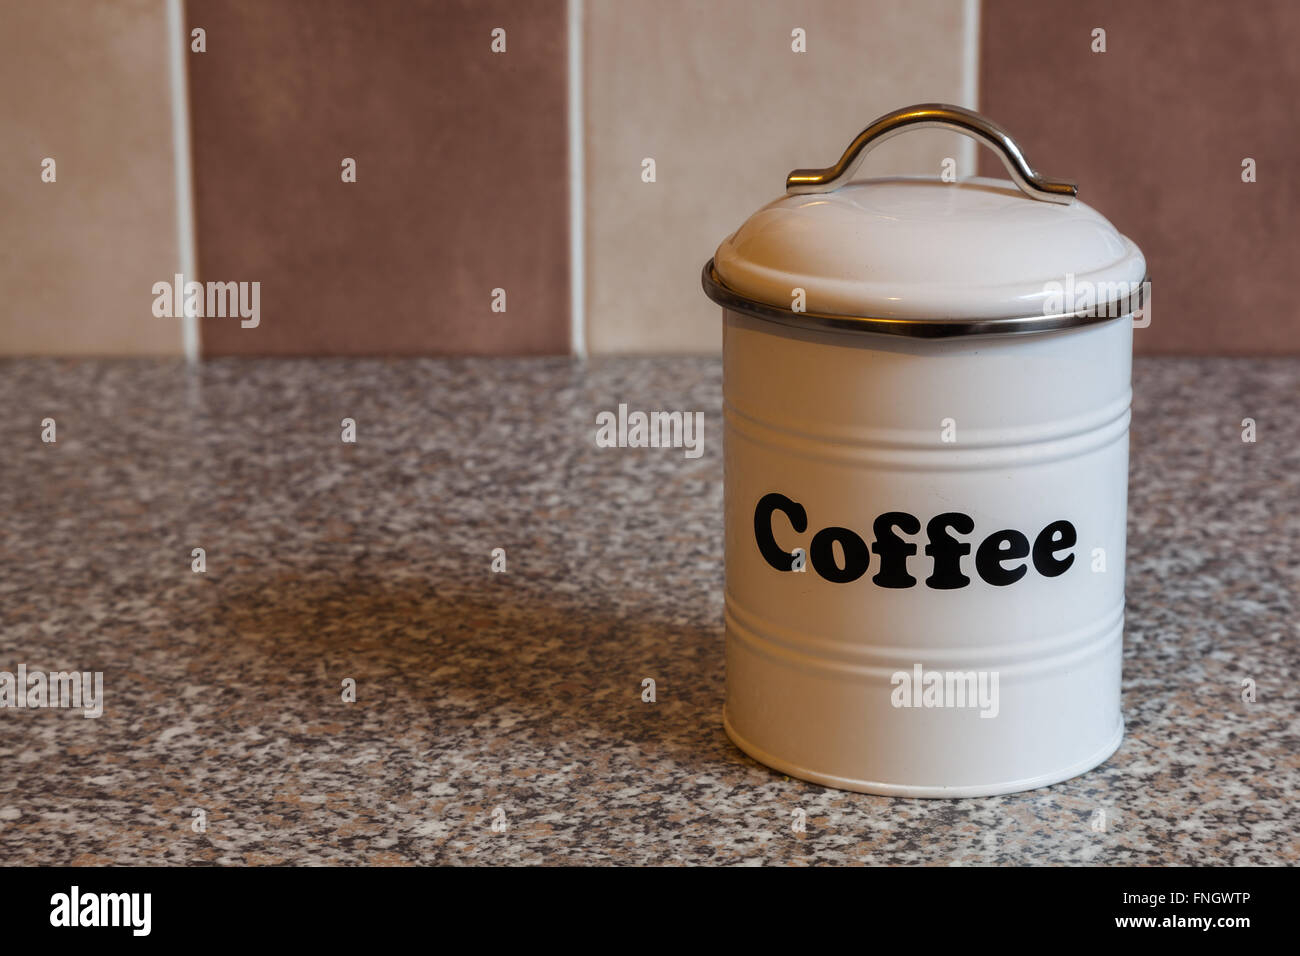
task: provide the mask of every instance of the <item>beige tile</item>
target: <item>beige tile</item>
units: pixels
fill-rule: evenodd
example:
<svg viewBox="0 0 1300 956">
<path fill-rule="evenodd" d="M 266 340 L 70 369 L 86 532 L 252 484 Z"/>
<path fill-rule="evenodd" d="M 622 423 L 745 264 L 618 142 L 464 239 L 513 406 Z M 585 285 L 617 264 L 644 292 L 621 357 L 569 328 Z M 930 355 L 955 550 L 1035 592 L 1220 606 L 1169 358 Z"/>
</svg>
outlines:
<svg viewBox="0 0 1300 956">
<path fill-rule="evenodd" d="M 965 5 L 955 0 L 830 0 L 765 2 L 668 0 L 639 5 L 621 0 L 588 0 L 585 6 L 586 278 L 588 345 L 593 352 L 716 351 L 721 343 L 720 310 L 703 296 L 698 273 L 719 242 L 762 204 L 780 195 L 790 168 L 829 165 L 868 121 L 894 108 L 924 101 L 962 102 Z M 939 172 L 942 158 L 970 156 L 959 135 L 919 130 L 884 144 L 869 157 L 862 175 Z M 806 30 L 807 53 L 793 53 L 791 34 L 796 27 Z M 642 182 L 642 160 L 655 159 L 657 182 Z"/>
<path fill-rule="evenodd" d="M 179 323 L 153 317 L 151 285 L 176 273 L 177 257 L 165 4 L 160 0 L 45 0 L 39 3 L 5 2 L 0 24 L 0 214 L 0 354 L 177 354 L 182 347 Z M 46 156 L 56 161 L 57 182 L 41 182 L 41 163 Z"/>
</svg>

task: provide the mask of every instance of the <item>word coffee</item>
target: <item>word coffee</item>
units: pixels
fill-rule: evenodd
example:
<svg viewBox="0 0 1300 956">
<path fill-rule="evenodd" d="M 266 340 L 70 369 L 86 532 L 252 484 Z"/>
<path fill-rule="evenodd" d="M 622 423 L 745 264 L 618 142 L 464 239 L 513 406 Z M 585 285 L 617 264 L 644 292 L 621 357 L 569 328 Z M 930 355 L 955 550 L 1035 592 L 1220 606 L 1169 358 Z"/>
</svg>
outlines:
<svg viewBox="0 0 1300 956">
<path fill-rule="evenodd" d="M 828 525 L 813 536 L 806 550 L 809 563 L 822 578 L 835 583 L 851 583 L 868 572 L 873 554 L 879 557 L 878 570 L 871 579 L 875 585 L 886 588 L 913 588 L 918 582 L 909 569 L 909 559 L 917 554 L 918 546 L 897 534 L 918 535 L 921 531 L 921 520 L 908 512 L 892 511 L 879 515 L 872 523 L 873 543 L 869 546 L 853 529 Z M 986 536 L 975 550 L 974 570 L 986 584 L 1001 587 L 1014 584 L 1025 576 L 1031 563 L 1038 574 L 1050 578 L 1066 573 L 1076 558 L 1070 550 L 1077 542 L 1076 528 L 1067 520 L 1049 522 L 1035 537 L 1032 546 L 1028 537 L 1015 529 L 998 530 Z M 972 544 L 951 534 L 973 535 L 976 523 L 967 513 L 947 512 L 931 518 L 925 526 L 927 541 L 923 552 L 932 562 L 932 569 L 924 584 L 932 589 L 947 590 L 966 587 L 972 580 L 962 571 L 962 558 L 972 552 Z M 769 565 L 779 571 L 797 571 L 802 564 L 801 555 L 783 550 L 777 543 L 773 527 L 773 514 L 781 512 L 798 535 L 808 530 L 808 516 L 804 506 L 782 494 L 770 493 L 761 497 L 754 511 L 754 534 L 759 551 Z M 842 553 L 842 564 L 837 558 L 834 547 L 837 543 Z"/>
</svg>

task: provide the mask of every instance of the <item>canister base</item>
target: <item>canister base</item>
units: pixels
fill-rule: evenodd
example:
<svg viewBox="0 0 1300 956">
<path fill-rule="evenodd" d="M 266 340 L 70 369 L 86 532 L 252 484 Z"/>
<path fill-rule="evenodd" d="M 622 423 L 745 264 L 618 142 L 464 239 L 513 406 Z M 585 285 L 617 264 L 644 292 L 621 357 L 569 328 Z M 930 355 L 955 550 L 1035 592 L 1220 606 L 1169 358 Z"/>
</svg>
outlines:
<svg viewBox="0 0 1300 956">
<path fill-rule="evenodd" d="M 784 774 L 831 788 L 885 796 L 934 799 L 994 796 L 1046 787 L 1069 779 L 1091 770 L 1107 760 L 1118 748 L 1123 739 L 1124 723 L 1121 714 L 1113 735 L 1102 748 L 1086 758 L 1061 769 L 1032 777 L 1007 782 L 954 787 L 901 785 L 850 779 L 823 774 L 800 767 L 773 756 L 754 746 L 739 735 L 731 725 L 724 705 L 723 712 L 724 726 L 728 736 L 735 745 L 755 760 Z"/>
</svg>

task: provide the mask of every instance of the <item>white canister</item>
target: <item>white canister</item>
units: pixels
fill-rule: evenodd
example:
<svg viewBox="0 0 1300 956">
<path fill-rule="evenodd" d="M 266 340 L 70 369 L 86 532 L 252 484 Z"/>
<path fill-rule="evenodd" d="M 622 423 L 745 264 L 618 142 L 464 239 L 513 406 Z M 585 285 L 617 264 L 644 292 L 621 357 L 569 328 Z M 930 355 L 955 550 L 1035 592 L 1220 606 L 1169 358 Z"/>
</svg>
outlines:
<svg viewBox="0 0 1300 956">
<path fill-rule="evenodd" d="M 1075 185 L 1038 177 L 1005 131 L 969 110 L 934 103 L 888 113 L 861 133 L 833 168 L 791 172 L 786 194 L 759 210 L 720 246 L 702 275 L 705 291 L 724 308 L 727 733 L 746 754 L 784 773 L 837 788 L 910 797 L 981 796 L 1033 789 L 1073 777 L 1108 759 L 1123 738 L 1120 704 L 1132 327 L 1147 275 L 1141 251 L 1094 210 L 1075 199 Z M 916 127 L 946 127 L 971 135 L 1000 154 L 1013 180 L 904 178 L 848 182 L 869 148 L 891 135 Z"/>
</svg>

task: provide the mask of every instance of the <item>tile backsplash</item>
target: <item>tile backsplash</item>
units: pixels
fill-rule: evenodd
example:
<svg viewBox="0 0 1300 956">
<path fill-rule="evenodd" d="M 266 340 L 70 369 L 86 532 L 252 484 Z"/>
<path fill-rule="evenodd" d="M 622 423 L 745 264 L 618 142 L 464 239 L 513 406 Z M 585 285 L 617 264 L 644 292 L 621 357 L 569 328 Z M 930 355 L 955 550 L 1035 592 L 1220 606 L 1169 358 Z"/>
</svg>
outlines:
<svg viewBox="0 0 1300 956">
<path fill-rule="evenodd" d="M 1104 212 L 1148 254 L 1155 292 L 1152 325 L 1135 336 L 1138 352 L 1300 354 L 1300 319 L 1285 290 L 1300 249 L 1300 165 L 1290 93 L 1300 81 L 1300 61 L 1289 54 L 1300 7 L 1278 0 L 1244 6 L 1088 0 L 1064 6 L 1011 0 L 529 0 L 118 0 L 54 0 L 0 6 L 0 204 L 1 354 L 182 354 L 182 320 L 154 317 L 152 286 L 182 271 L 177 209 L 193 208 L 197 280 L 257 284 L 261 311 L 255 328 L 221 316 L 196 320 L 201 355 L 384 355 L 717 352 L 721 333 L 718 310 L 701 292 L 698 273 L 718 243 L 756 209 L 780 194 L 788 169 L 829 164 L 871 118 L 902 105 L 933 100 L 974 106 L 1011 131 L 1043 174 L 1079 180 L 1081 198 Z M 994 156 L 955 134 L 921 130 L 873 150 L 861 175 L 936 174 L 950 156 L 962 174 L 1004 175 Z M 172 106 L 187 118 L 193 196 L 177 195 Z M 182 43 L 187 87 L 169 69 L 169 55 Z M 44 159 L 56 161 L 56 181 L 42 181 Z M 188 47 L 193 29 L 203 30 L 204 50 Z"/>
<path fill-rule="evenodd" d="M 177 355 L 182 347 L 180 323 L 152 315 L 152 285 L 173 276 L 178 259 L 165 4 L 151 0 L 123 0 L 110 4 L 87 0 L 46 0 L 40 3 L 6 2 L 0 10 L 0 248 L 0 354 Z"/>
<path fill-rule="evenodd" d="M 1300 315 L 1288 292 L 1300 251 L 1300 132 L 1295 115 L 1295 91 L 1300 89 L 1300 59 L 1291 52 L 1300 29 L 1300 5 L 1288 0 L 1262 0 L 1248 4 L 1185 4 L 1170 0 L 1129 3 L 1083 0 L 1066 5 L 984 0 L 980 93 L 981 109 L 1014 133 L 1042 173 L 1079 181 L 1081 199 L 1101 210 L 1143 249 L 1152 278 L 1151 326 L 1135 331 L 1135 351 L 1151 353 L 1224 354 L 1300 353 Z M 991 153 L 981 159 L 985 175 L 1003 175 Z M 1254 160 L 1254 182 L 1242 181 L 1246 159 Z"/>
<path fill-rule="evenodd" d="M 718 244 L 754 211 L 783 192 L 785 175 L 792 168 L 830 165 L 865 124 L 884 112 L 912 102 L 962 102 L 966 6 L 946 0 L 780 0 L 773 2 L 667 0 L 646 6 L 613 0 L 587 2 L 584 47 L 586 102 L 587 330 L 592 350 L 599 352 L 717 351 L 722 343 L 719 311 L 701 292 L 698 274 Z M 966 152 L 962 136 L 924 130 L 886 143 L 863 166 L 865 174 L 938 173 L 943 158 Z M 654 159 L 655 182 L 645 182 L 643 163 Z"/>
<path fill-rule="evenodd" d="M 207 31 L 207 52 L 189 58 L 199 267 L 204 280 L 261 281 L 261 321 L 255 329 L 217 318 L 201 320 L 205 354 L 351 354 L 554 353 L 567 351 L 569 342 L 566 15 L 564 0 L 425 0 L 366 4 L 348 0 L 289 2 L 189 0 L 188 22 Z M 355 160 L 355 181 L 344 181 L 346 159 Z M 492 49 L 497 28 L 504 30 L 502 53 Z"/>
</svg>

